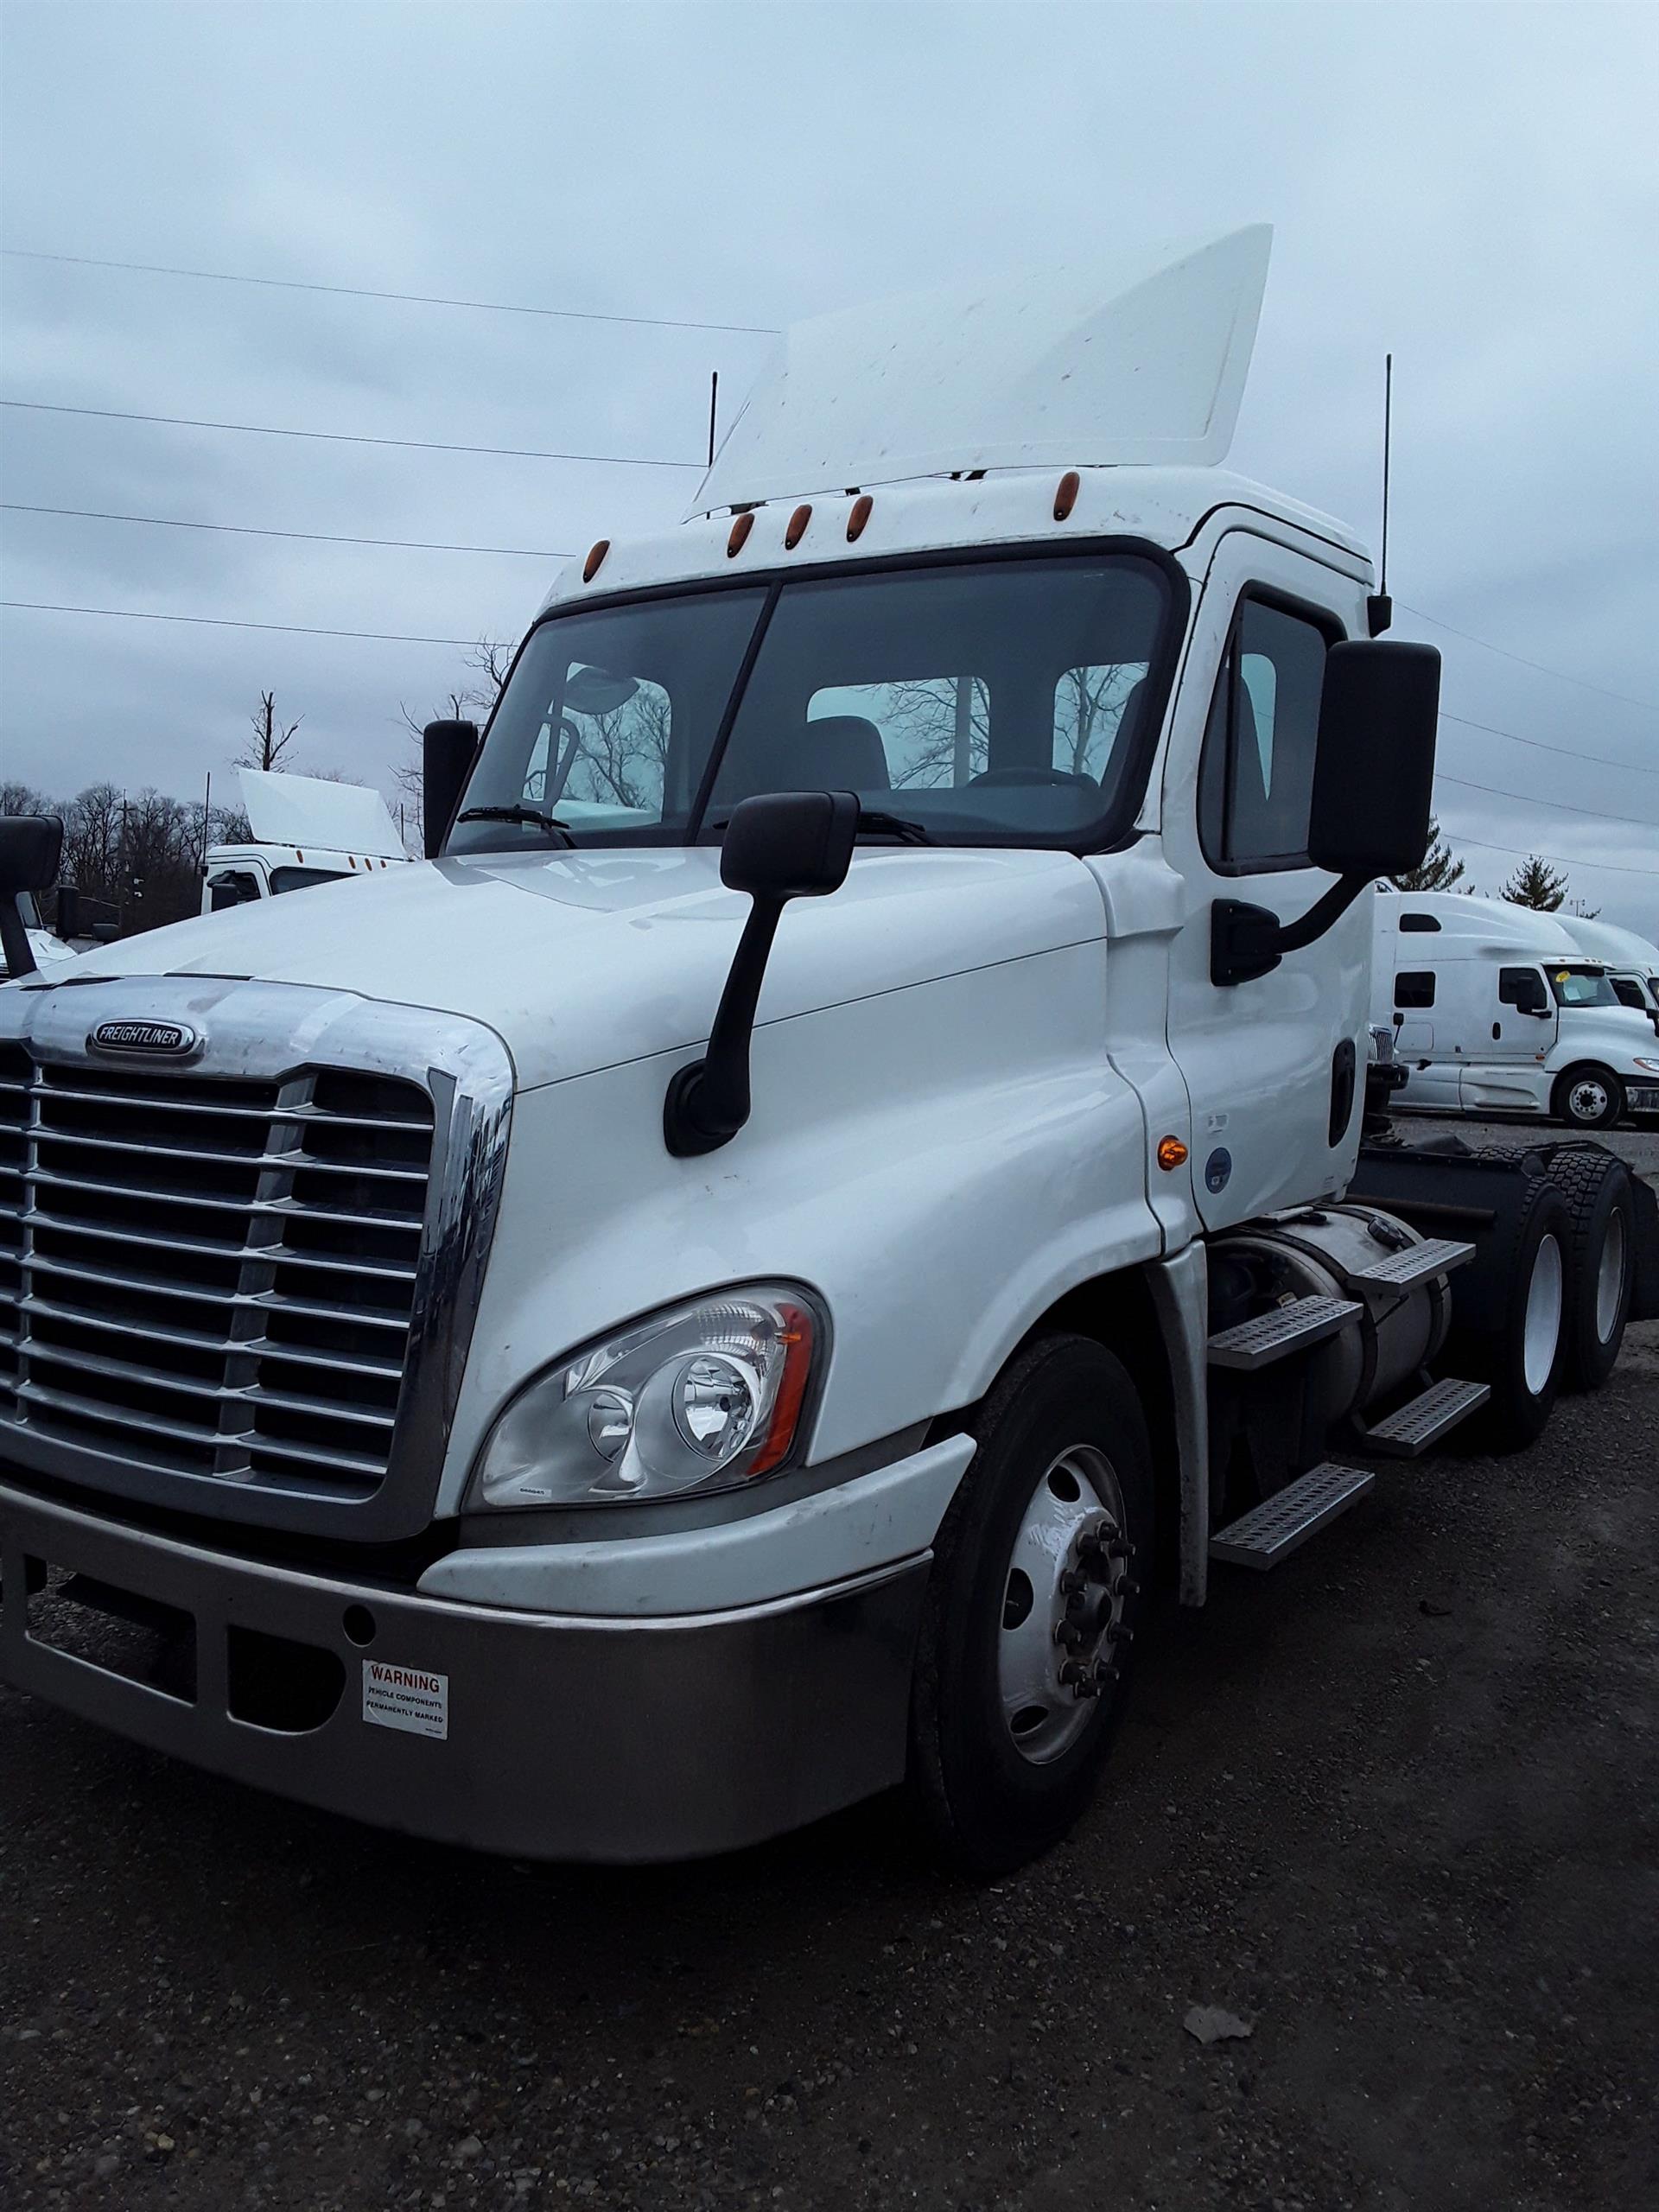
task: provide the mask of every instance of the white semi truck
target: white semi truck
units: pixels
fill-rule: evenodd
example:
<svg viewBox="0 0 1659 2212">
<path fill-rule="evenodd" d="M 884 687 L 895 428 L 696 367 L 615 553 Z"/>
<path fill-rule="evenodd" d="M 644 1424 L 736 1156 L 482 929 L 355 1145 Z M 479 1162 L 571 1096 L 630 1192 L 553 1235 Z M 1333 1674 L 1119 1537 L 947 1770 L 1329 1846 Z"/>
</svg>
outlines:
<svg viewBox="0 0 1659 2212">
<path fill-rule="evenodd" d="M 380 794 L 368 787 L 278 772 L 237 769 L 250 839 L 209 847 L 205 855 L 201 912 L 205 914 L 343 879 L 362 879 L 406 860 L 402 840 Z"/>
<path fill-rule="evenodd" d="M 1659 1016 L 1659 947 L 1636 931 L 1596 919 L 1562 913 L 1556 917 L 1584 954 L 1605 964 L 1609 979 L 1622 1004 Z"/>
<path fill-rule="evenodd" d="M 757 390 L 677 531 L 594 548 L 556 580 L 486 729 L 435 723 L 426 734 L 426 863 L 151 933 L 0 998 L 0 1223 L 1 1669 L 25 1691 L 247 1783 L 395 1827 L 515 1853 L 637 1861 L 733 1848 L 903 1783 L 959 1862 L 1012 1866 L 1063 1834 L 1092 1792 L 1159 1599 L 1202 1605 L 1212 1573 L 1269 1566 L 1465 1416 L 1498 1448 L 1535 1437 L 1561 1385 L 1604 1380 L 1630 1314 L 1659 1310 L 1653 1194 L 1595 1146 L 1501 1156 L 1361 1146 L 1373 879 L 1421 857 L 1431 787 L 1438 658 L 1385 641 L 1368 555 L 1346 526 L 1223 470 L 1266 276 L 1267 233 L 1249 231 L 1159 268 L 912 302 L 803 326 Z M 49 823 L 0 833 L 0 884 L 50 880 Z"/>
<path fill-rule="evenodd" d="M 1395 1058 L 1408 1077 L 1395 1103 L 1404 1108 L 1524 1114 L 1584 1131 L 1611 1127 L 1630 1113 L 1659 1112 L 1659 1020 L 1622 998 L 1604 955 L 1586 952 L 1578 932 L 1592 925 L 1506 902 L 1452 893 L 1400 893 L 1379 888 L 1373 904 L 1373 1022 L 1393 1027 Z"/>
</svg>

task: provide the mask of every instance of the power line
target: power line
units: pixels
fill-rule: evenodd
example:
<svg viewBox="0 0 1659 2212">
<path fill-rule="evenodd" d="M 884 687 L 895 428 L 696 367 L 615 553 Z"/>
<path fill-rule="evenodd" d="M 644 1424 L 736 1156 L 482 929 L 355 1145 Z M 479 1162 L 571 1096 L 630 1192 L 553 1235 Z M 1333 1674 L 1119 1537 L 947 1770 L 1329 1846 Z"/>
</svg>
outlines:
<svg viewBox="0 0 1659 2212">
<path fill-rule="evenodd" d="M 0 397 L 0 406 L 70 416 L 210 429 L 385 448 L 636 467 L 704 470 L 703 461 L 539 449 L 504 448 L 486 446 L 404 439 L 180 417 Z"/>
<path fill-rule="evenodd" d="M 1659 776 L 1659 766 L 1650 767 L 1639 764 L 1613 760 L 1608 756 L 1585 753 L 1522 736 L 1505 729 L 1442 711 L 1439 719 L 1502 737 L 1521 745 L 1557 754 L 1578 763 L 1600 765 L 1625 772 L 1637 772 Z"/>
<path fill-rule="evenodd" d="M 1581 855 L 1570 859 L 1561 855 L 1537 851 L 1534 849 L 1496 844 L 1453 831 L 1459 844 L 1515 857 L 1536 857 L 1564 868 L 1588 868 L 1659 879 L 1659 868 L 1643 868 L 1589 858 Z"/>
<path fill-rule="evenodd" d="M 53 603 L 0 600 L 0 607 L 115 619 L 146 620 L 195 625 L 372 641 L 410 643 L 467 648 L 477 643 L 476 639 L 442 638 L 404 633 L 384 633 L 189 615 L 149 610 L 114 609 Z"/>
<path fill-rule="evenodd" d="M 775 327 L 698 320 L 615 314 L 438 296 L 414 295 L 398 291 L 193 269 L 13 248 L 0 249 L 10 257 L 65 264 L 321 294 L 588 322 L 772 336 L 779 334 Z"/>
<path fill-rule="evenodd" d="M 1442 620 L 1401 602 L 1396 602 L 1403 612 L 1473 645 L 1535 671 L 1651 713 L 1659 713 L 1659 707 L 1650 702 L 1626 695 L 1550 667 L 1446 623 Z"/>
<path fill-rule="evenodd" d="M 326 543 L 400 550 L 420 550 L 555 560 L 571 559 L 572 554 L 541 549 L 507 548 L 424 541 L 407 541 L 206 522 L 185 518 L 143 517 L 99 511 L 76 510 L 11 501 L 0 501 L 1 511 L 168 527 L 317 543 Z"/>
<path fill-rule="evenodd" d="M 1465 789 L 1538 806 L 1554 811 L 1566 811 L 1611 824 L 1639 827 L 1651 830 L 1659 836 L 1659 823 L 1639 817 L 1608 814 L 1603 811 L 1586 809 L 1553 799 L 1518 792 L 1502 787 L 1491 787 L 1436 771 L 1436 779 Z"/>
</svg>

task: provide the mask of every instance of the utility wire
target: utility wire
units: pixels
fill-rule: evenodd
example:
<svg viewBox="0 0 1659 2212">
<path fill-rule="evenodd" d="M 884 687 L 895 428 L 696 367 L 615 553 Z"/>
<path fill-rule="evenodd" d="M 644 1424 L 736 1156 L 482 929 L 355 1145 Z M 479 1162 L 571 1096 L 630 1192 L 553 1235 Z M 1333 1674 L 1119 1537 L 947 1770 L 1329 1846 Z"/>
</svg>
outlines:
<svg viewBox="0 0 1659 2212">
<path fill-rule="evenodd" d="M 374 641 L 414 643 L 451 647 L 470 647 L 477 643 L 476 639 L 442 638 L 404 633 L 385 633 L 197 616 L 149 610 L 114 609 L 53 603 L 0 600 L 0 607 L 118 619 L 145 620 L 257 631 Z"/>
<path fill-rule="evenodd" d="M 11 501 L 0 501 L 0 511 L 13 512 L 295 540 L 402 550 L 419 550 L 554 560 L 571 559 L 572 554 L 541 549 L 507 548 L 428 541 L 409 541 L 212 523 L 184 518 L 143 517 L 99 511 L 76 510 Z"/>
<path fill-rule="evenodd" d="M 487 446 L 394 438 L 164 416 L 0 397 L 0 406 L 70 416 L 211 429 L 386 448 L 646 467 L 662 467 L 703 471 L 703 461 L 540 449 L 505 448 Z"/>
<path fill-rule="evenodd" d="M 1572 858 L 1548 853 L 1538 852 L 1535 849 L 1500 845 L 1464 836 L 1454 829 L 1452 832 L 1459 844 L 1514 857 L 1535 857 L 1567 869 L 1587 868 L 1659 879 L 1659 868 L 1643 868 L 1593 859 L 1580 855 Z"/>
<path fill-rule="evenodd" d="M 1634 697 L 1552 668 L 1444 622 L 1440 619 L 1408 606 L 1405 602 L 1396 601 L 1402 611 L 1460 639 L 1541 673 L 1651 713 L 1659 713 L 1659 707 L 1648 701 Z"/>
<path fill-rule="evenodd" d="M 1436 780 L 1491 796 L 1497 796 L 1556 811 L 1567 811 L 1607 823 L 1649 829 L 1659 836 L 1659 823 L 1649 820 L 1586 809 L 1553 799 L 1473 782 L 1436 770 Z"/>
<path fill-rule="evenodd" d="M 415 295 L 398 291 L 169 266 L 12 248 L 0 249 L 10 257 L 36 261 L 275 289 L 588 322 L 747 334 L 778 335 L 776 327 L 696 320 L 607 313 L 437 296 Z"/>
<path fill-rule="evenodd" d="M 1442 711 L 1440 719 L 1501 737 L 1521 745 L 1557 754 L 1579 763 L 1599 765 L 1623 772 L 1659 775 L 1659 766 L 1649 767 L 1636 763 L 1618 760 L 1596 753 L 1588 753 L 1524 737 L 1505 729 Z"/>
</svg>

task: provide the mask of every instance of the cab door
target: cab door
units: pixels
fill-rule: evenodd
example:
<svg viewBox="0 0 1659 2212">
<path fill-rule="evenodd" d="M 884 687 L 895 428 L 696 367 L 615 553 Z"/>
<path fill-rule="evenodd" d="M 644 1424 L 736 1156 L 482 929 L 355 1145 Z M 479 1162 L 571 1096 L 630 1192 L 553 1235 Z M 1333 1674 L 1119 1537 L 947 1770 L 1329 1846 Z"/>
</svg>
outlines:
<svg viewBox="0 0 1659 2212">
<path fill-rule="evenodd" d="M 1193 1195 L 1202 1222 L 1212 1231 L 1274 1207 L 1335 1192 L 1348 1179 L 1357 1154 L 1366 1057 L 1372 924 L 1369 899 L 1360 899 L 1328 933 L 1256 980 L 1220 987 L 1211 980 L 1211 911 L 1217 900 L 1240 900 L 1270 910 L 1283 922 L 1302 916 L 1332 881 L 1306 858 L 1324 658 L 1332 644 L 1358 626 L 1363 582 L 1248 529 L 1230 528 L 1218 537 L 1207 568 L 1166 761 L 1160 812 L 1165 856 L 1183 880 L 1184 922 L 1171 948 L 1167 1035 L 1192 1103 Z"/>
</svg>

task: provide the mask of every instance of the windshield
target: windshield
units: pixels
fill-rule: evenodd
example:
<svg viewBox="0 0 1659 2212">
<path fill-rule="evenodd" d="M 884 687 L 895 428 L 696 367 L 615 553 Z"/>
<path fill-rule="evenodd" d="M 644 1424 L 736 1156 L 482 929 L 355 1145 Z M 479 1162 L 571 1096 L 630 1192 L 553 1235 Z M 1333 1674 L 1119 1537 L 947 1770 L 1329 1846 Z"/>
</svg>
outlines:
<svg viewBox="0 0 1659 2212">
<path fill-rule="evenodd" d="M 448 847 L 455 852 L 578 844 L 683 843 L 719 830 L 735 804 L 758 792 L 821 788 L 855 790 L 867 810 L 909 826 L 871 830 L 945 843 L 1101 843 L 1121 835 L 1133 817 L 1161 705 L 1149 677 L 1163 642 L 1171 592 L 1161 568 L 1136 555 L 1083 555 L 899 569 L 741 588 L 700 588 L 545 620 L 527 641 L 498 709 Z M 521 819 L 467 819 L 480 808 Z"/>
<path fill-rule="evenodd" d="M 1605 970 L 1596 968 L 1560 968 L 1546 970 L 1556 1001 L 1559 1006 L 1576 1007 L 1617 1006 L 1621 1001 Z"/>
</svg>

